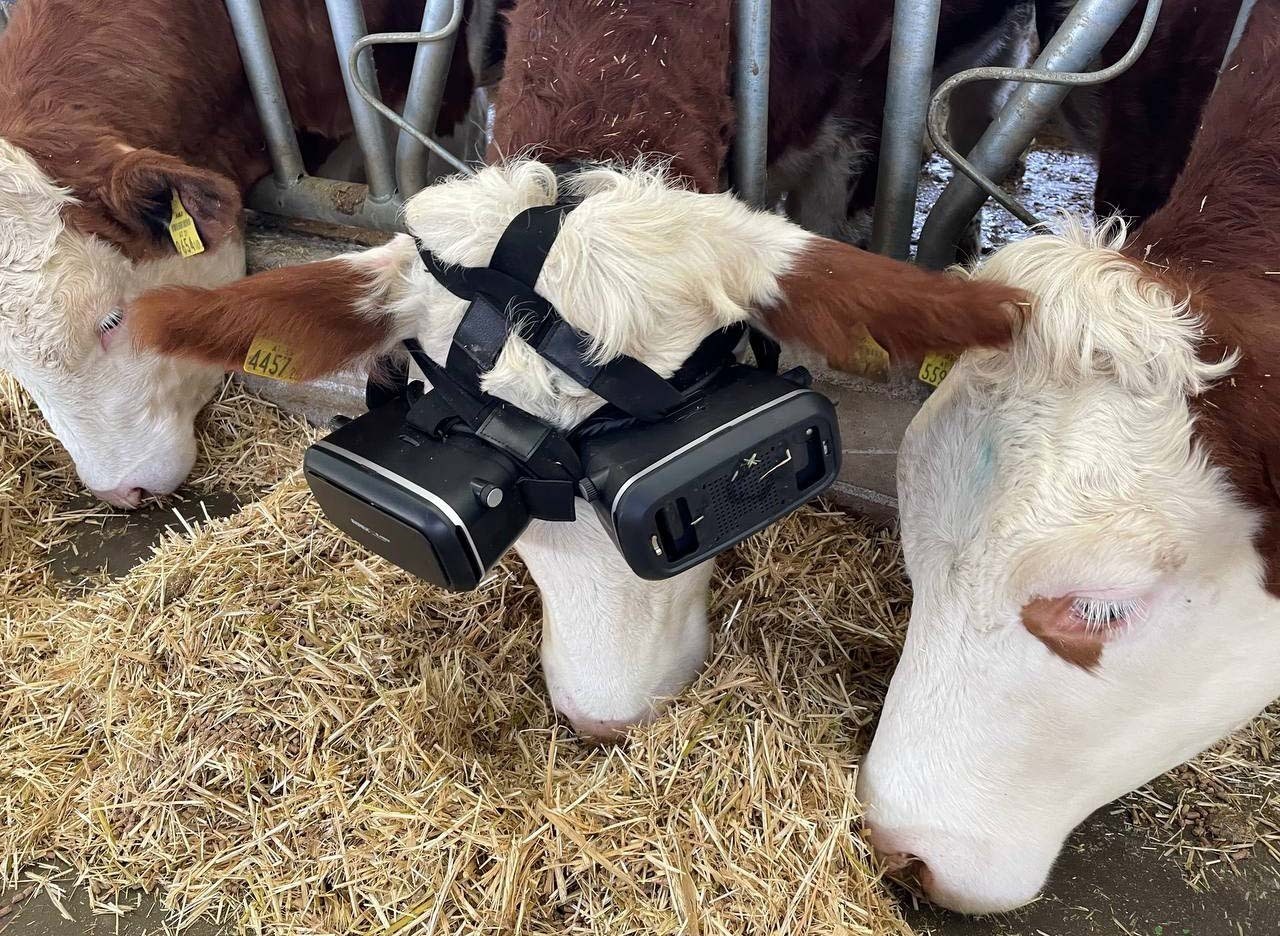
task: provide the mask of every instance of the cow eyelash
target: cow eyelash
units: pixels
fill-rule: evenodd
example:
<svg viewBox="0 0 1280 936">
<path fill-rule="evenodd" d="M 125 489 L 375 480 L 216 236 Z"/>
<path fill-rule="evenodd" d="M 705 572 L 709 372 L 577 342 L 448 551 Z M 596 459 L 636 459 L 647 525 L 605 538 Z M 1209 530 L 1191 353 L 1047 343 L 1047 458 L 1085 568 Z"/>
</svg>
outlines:
<svg viewBox="0 0 1280 936">
<path fill-rule="evenodd" d="M 1142 605 L 1138 599 L 1130 599 L 1121 601 L 1083 598 L 1074 598 L 1071 607 L 1071 611 L 1075 618 L 1090 632 L 1108 632 L 1133 620 L 1141 613 Z"/>
<path fill-rule="evenodd" d="M 105 334 L 110 331 L 119 326 L 123 320 L 123 310 L 117 307 L 112 309 L 105 318 L 98 323 L 97 330 L 100 335 Z"/>
</svg>

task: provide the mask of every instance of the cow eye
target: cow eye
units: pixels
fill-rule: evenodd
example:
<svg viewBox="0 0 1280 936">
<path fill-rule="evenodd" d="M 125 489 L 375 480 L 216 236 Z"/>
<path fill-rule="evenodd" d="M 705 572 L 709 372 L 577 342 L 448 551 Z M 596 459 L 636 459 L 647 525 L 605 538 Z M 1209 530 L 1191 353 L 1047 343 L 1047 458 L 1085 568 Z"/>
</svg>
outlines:
<svg viewBox="0 0 1280 936">
<path fill-rule="evenodd" d="M 116 307 L 111 310 L 98 324 L 97 329 L 99 334 L 103 335 L 119 326 L 123 319 L 124 314 L 122 308 Z"/>
<path fill-rule="evenodd" d="M 1087 630 L 1093 632 L 1107 632 L 1123 625 L 1136 618 L 1142 610 L 1141 602 L 1136 599 L 1118 601 L 1086 598 L 1074 598 L 1071 607 L 1071 613 L 1075 620 Z"/>
</svg>

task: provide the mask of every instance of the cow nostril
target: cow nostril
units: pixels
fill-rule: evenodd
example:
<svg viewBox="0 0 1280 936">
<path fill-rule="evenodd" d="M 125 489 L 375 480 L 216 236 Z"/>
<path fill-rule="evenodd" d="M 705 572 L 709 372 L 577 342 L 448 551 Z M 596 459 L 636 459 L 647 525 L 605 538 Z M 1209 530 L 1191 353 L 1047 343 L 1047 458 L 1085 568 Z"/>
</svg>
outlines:
<svg viewBox="0 0 1280 936">
<path fill-rule="evenodd" d="M 93 494 L 100 499 L 118 508 L 133 510 L 139 507 L 147 493 L 144 489 L 137 487 L 122 487 L 107 491 L 93 490 Z"/>
<path fill-rule="evenodd" d="M 881 856 L 881 865 L 885 876 L 905 887 L 913 893 L 920 896 L 926 896 L 931 884 L 931 874 L 924 860 L 909 853 L 894 853 Z"/>
</svg>

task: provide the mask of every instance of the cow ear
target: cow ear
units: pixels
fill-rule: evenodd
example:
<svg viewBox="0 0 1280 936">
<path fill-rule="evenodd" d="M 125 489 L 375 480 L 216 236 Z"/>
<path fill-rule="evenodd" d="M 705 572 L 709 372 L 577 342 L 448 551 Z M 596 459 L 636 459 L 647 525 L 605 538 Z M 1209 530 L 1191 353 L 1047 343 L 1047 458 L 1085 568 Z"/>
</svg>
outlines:
<svg viewBox="0 0 1280 936">
<path fill-rule="evenodd" d="M 113 161 L 105 175 L 99 195 L 103 203 L 116 221 L 133 235 L 149 237 L 160 248 L 169 252 L 178 252 L 169 230 L 175 212 L 174 195 L 193 222 L 201 243 L 207 250 L 219 246 L 238 231 L 242 200 L 236 184 L 228 177 L 190 164 L 178 158 L 150 149 L 127 150 Z"/>
<path fill-rule="evenodd" d="M 269 270 L 214 289 L 179 286 L 162 287 L 135 298 L 125 310 L 125 323 L 136 347 L 216 365 L 228 370 L 242 369 L 250 352 L 259 340 L 269 342 L 287 358 L 291 372 L 304 381 L 353 365 L 368 364 L 393 341 L 394 320 L 384 311 L 385 285 L 396 276 L 394 268 L 347 257 Z"/>
<path fill-rule="evenodd" d="M 1000 347 L 1010 342 L 1030 311 L 1029 297 L 1019 289 L 996 282 L 931 271 L 815 236 L 780 280 L 780 300 L 761 312 L 764 326 L 780 340 L 795 341 L 825 355 L 832 367 L 854 370 L 864 329 L 896 358 L 907 361 L 929 352 L 958 352 L 973 347 Z"/>
</svg>

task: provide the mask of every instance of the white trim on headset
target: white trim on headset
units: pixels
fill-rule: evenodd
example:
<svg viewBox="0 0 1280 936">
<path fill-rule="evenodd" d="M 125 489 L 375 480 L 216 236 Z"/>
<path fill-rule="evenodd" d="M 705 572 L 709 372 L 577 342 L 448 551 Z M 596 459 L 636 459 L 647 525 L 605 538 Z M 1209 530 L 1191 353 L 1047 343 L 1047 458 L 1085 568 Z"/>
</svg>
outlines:
<svg viewBox="0 0 1280 936">
<path fill-rule="evenodd" d="M 392 480 L 426 500 L 435 507 L 462 532 L 471 551 L 476 566 L 482 577 L 487 571 L 468 528 L 454 509 L 445 501 L 435 494 L 397 473 L 350 451 L 322 440 L 314 443 L 313 447 L 329 452 L 335 456 L 355 463 L 368 470 L 385 478 Z"/>
<path fill-rule="evenodd" d="M 702 444 L 710 438 L 736 425 L 784 402 L 798 395 L 817 392 L 808 388 L 800 388 L 766 403 L 725 423 L 695 439 L 650 465 L 627 480 L 618 491 L 610 507 L 610 515 L 616 524 L 618 506 L 621 500 L 632 485 L 644 477 L 685 452 Z"/>
</svg>

